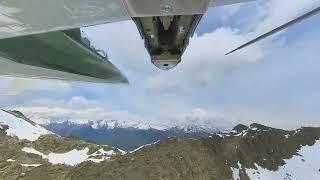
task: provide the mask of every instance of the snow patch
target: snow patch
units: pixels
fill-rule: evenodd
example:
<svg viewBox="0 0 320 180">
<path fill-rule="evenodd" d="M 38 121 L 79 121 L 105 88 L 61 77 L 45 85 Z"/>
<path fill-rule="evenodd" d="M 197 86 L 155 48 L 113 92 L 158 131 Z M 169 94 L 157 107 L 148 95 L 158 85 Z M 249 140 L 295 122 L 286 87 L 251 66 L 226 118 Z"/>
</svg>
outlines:
<svg viewBox="0 0 320 180">
<path fill-rule="evenodd" d="M 263 168 L 256 164 L 255 165 L 257 169 L 246 169 L 246 172 L 251 179 L 287 179 L 285 180 L 298 179 L 319 180 L 320 178 L 319 166 L 320 158 L 318 155 L 320 151 L 320 139 L 312 146 L 304 146 L 299 150 L 298 155 L 294 156 L 290 159 L 285 160 L 285 165 L 280 167 L 277 171 L 271 171 Z M 304 160 L 303 162 L 302 157 Z"/>
<path fill-rule="evenodd" d="M 75 149 L 65 153 L 50 153 L 47 155 L 44 154 L 38 151 L 33 148 L 26 147 L 21 150 L 27 153 L 35 154 L 40 156 L 44 159 L 47 159 L 49 162 L 50 163 L 54 165 L 59 164 L 63 164 L 67 165 L 74 166 L 83 162 L 90 156 L 86 154 L 90 151 L 88 150 L 90 149 L 86 148 L 82 150 L 77 150 Z"/>
<path fill-rule="evenodd" d="M 106 155 L 110 156 L 114 154 L 116 153 L 112 150 L 108 151 L 106 151 L 103 149 L 99 149 L 99 150 L 89 156 L 93 156 Z"/>
<path fill-rule="evenodd" d="M 146 147 L 149 146 L 156 144 L 161 141 L 158 141 L 160 140 L 156 141 L 156 142 L 144 145 L 141 146 L 132 151 L 128 152 L 130 153 L 133 153 Z"/>
<path fill-rule="evenodd" d="M 116 153 L 112 150 L 108 151 L 105 151 L 104 149 L 100 149 L 94 153 L 89 156 L 91 157 L 87 159 L 87 161 L 91 161 L 97 163 L 99 163 L 106 160 L 110 159 L 111 156 L 115 154 Z M 94 158 L 94 156 L 103 156 L 99 158 Z"/>
<path fill-rule="evenodd" d="M 253 127 L 252 129 L 251 127 L 251 130 L 256 131 L 259 129 L 257 127 Z"/>
<path fill-rule="evenodd" d="M 303 128 L 302 127 L 298 129 L 297 128 L 294 132 L 294 136 L 295 135 L 300 132 Z"/>
<path fill-rule="evenodd" d="M 1 122 L 9 127 L 10 128 L 6 130 L 7 135 L 12 137 L 16 136 L 20 139 L 25 139 L 30 141 L 34 141 L 38 139 L 41 135 L 50 134 L 52 133 L 39 125 L 35 125 L 35 126 L 24 120 L 20 118 L 18 118 L 11 114 L 4 111 L 0 110 L 0 120 Z"/>
<path fill-rule="evenodd" d="M 77 150 L 75 149 L 68 152 L 59 154 L 57 153 L 51 153 L 48 155 L 48 159 L 50 163 L 55 164 L 64 164 L 72 166 L 74 166 L 83 162 L 89 157 L 87 153 L 90 151 L 88 150 L 90 149 L 86 148 L 82 150 Z"/>
<path fill-rule="evenodd" d="M 43 164 L 21 164 L 21 166 L 26 167 L 38 167 L 42 165 Z"/>
<path fill-rule="evenodd" d="M 87 161 L 90 161 L 95 163 L 99 163 L 104 161 L 110 158 L 106 157 L 101 157 L 100 159 L 98 158 L 88 158 Z"/>
<path fill-rule="evenodd" d="M 243 130 L 243 131 L 237 134 L 233 135 L 234 136 L 246 136 L 248 132 L 248 130 Z"/>
<path fill-rule="evenodd" d="M 216 135 L 222 138 L 224 138 L 224 135 L 219 133 L 217 134 Z"/>
<path fill-rule="evenodd" d="M 25 147 L 21 149 L 23 150 L 22 151 L 27 153 L 34 154 L 38 155 L 45 159 L 46 158 L 48 157 L 44 154 L 34 149 L 34 148 Z"/>
<path fill-rule="evenodd" d="M 231 167 L 233 180 L 240 180 L 240 173 L 241 165 L 238 160 L 238 168 L 235 168 Z"/>
<path fill-rule="evenodd" d="M 287 134 L 286 133 L 285 138 L 289 138 L 289 136 L 291 135 Z"/>
<path fill-rule="evenodd" d="M 26 167 L 38 167 L 42 165 L 43 164 L 21 164 L 21 166 Z"/>
<path fill-rule="evenodd" d="M 27 153 L 35 154 L 40 156 L 44 159 L 47 159 L 49 163 L 53 164 L 54 165 L 59 164 L 63 164 L 71 166 L 74 166 L 79 164 L 85 161 L 91 161 L 97 163 L 107 160 L 111 158 L 111 156 L 115 154 L 115 150 L 105 151 L 104 149 L 100 149 L 97 151 L 89 155 L 88 153 L 90 148 L 86 148 L 81 150 L 77 150 L 75 149 L 65 153 L 50 153 L 47 155 L 32 148 L 28 147 L 25 147 L 21 150 Z M 99 156 L 99 158 L 95 157 Z"/>
<path fill-rule="evenodd" d="M 118 148 L 115 148 L 122 154 L 120 155 L 125 155 L 127 152 Z"/>
<path fill-rule="evenodd" d="M 17 160 L 10 159 L 5 160 L 8 162 L 15 162 Z"/>
</svg>

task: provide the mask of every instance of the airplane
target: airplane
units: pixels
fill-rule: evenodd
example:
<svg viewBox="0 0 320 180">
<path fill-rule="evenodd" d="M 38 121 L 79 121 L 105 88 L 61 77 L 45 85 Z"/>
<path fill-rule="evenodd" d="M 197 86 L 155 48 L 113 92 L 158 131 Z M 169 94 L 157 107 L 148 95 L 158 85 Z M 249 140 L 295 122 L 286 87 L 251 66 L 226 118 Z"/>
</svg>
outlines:
<svg viewBox="0 0 320 180">
<path fill-rule="evenodd" d="M 209 7 L 214 7 L 246 2 L 255 0 L 23 0 L 0 0 L 0 75 L 25 78 L 50 79 L 55 79 L 67 81 L 79 81 L 99 83 L 128 83 L 127 79 L 109 60 L 107 55 L 99 50 L 95 49 L 87 38 L 82 37 L 80 28 L 90 26 L 127 20 L 133 20 L 137 27 L 144 42 L 152 63 L 157 67 L 163 70 L 171 69 L 181 62 L 181 58 L 203 15 Z M 320 6 L 312 11 L 253 40 L 228 53 L 232 53 L 271 35 L 320 12 Z"/>
</svg>

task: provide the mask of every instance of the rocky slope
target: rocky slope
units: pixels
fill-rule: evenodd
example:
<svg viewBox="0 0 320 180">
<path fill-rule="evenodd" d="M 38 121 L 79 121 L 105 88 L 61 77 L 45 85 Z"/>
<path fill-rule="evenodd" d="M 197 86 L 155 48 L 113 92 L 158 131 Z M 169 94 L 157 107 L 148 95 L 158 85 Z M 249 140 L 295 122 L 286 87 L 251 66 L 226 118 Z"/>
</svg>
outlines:
<svg viewBox="0 0 320 180">
<path fill-rule="evenodd" d="M 275 129 L 258 124 L 252 124 L 248 127 L 243 125 L 236 126 L 232 132 L 227 134 L 216 134 L 205 138 L 195 139 L 186 139 L 170 138 L 153 144 L 147 145 L 132 152 L 124 153 L 117 149 L 106 146 L 100 146 L 93 143 L 83 142 L 76 138 L 63 138 L 50 133 L 46 133 L 33 140 L 22 139 L 7 132 L 10 127 L 5 115 L 1 115 L 0 124 L 0 179 L 117 179 L 141 180 L 146 179 L 179 179 L 183 180 L 242 179 L 320 179 L 319 153 L 320 149 L 320 128 L 305 127 L 294 131 L 287 131 Z M 14 120 L 9 113 L 11 120 L 21 121 L 20 117 Z"/>
<path fill-rule="evenodd" d="M 231 134 L 217 135 L 207 138 L 197 139 L 184 139 L 184 140 L 173 138 L 146 147 L 140 150 L 122 157 L 116 161 L 110 162 L 105 162 L 100 165 L 101 170 L 99 173 L 81 173 L 89 169 L 93 172 L 97 166 L 82 164 L 75 169 L 68 177 L 79 178 L 84 177 L 102 179 L 105 177 L 112 179 L 204 179 L 271 179 L 313 179 L 315 180 L 320 178 L 319 165 L 320 159 L 311 158 L 320 152 L 319 140 L 320 136 L 320 128 L 303 128 L 296 131 L 286 131 L 270 128 L 256 124 L 252 124 L 249 128 L 239 132 L 235 132 Z M 307 153 L 305 149 L 311 149 Z M 105 173 L 103 169 L 109 169 Z"/>
<path fill-rule="evenodd" d="M 109 161 L 125 152 L 118 149 L 107 146 L 98 145 L 82 141 L 75 137 L 60 137 L 47 130 L 28 119 L 21 114 L 14 111 L 6 111 L 0 110 L 0 179 L 63 179 L 68 171 L 74 166 L 84 162 L 98 163 L 102 161 Z M 29 176 L 28 173 L 33 173 L 35 169 L 49 169 L 46 176 L 39 174 Z"/>
</svg>

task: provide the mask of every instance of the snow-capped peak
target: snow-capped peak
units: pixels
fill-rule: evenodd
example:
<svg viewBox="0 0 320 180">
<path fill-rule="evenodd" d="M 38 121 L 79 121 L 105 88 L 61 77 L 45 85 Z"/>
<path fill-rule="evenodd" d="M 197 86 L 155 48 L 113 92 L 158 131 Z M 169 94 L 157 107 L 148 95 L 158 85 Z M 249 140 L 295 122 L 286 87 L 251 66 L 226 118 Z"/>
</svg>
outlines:
<svg viewBox="0 0 320 180">
<path fill-rule="evenodd" d="M 197 108 L 192 110 L 186 115 L 184 114 L 177 118 L 178 120 L 176 123 L 178 124 L 177 127 L 184 130 L 188 132 L 205 132 L 210 133 L 223 132 L 227 132 L 231 130 L 234 126 L 238 124 L 238 120 L 233 117 L 222 114 L 217 112 L 204 110 L 204 109 Z"/>
<path fill-rule="evenodd" d="M 111 129 L 120 128 L 129 128 L 144 129 L 148 129 L 152 128 L 152 125 L 146 122 L 142 121 L 127 121 L 115 120 L 111 119 L 113 120 L 91 120 L 87 123 L 90 124 L 94 129 L 105 128 Z"/>
<path fill-rule="evenodd" d="M 24 139 L 28 140 L 33 141 L 37 140 L 40 136 L 46 134 L 50 134 L 51 132 L 49 131 L 37 124 L 29 122 L 24 119 L 20 117 L 14 116 L 16 115 L 9 113 L 12 111 L 8 111 L 0 110 L 0 129 L 3 129 L 3 127 L 7 127 L 4 129 L 8 136 L 16 136 L 20 139 Z"/>
</svg>

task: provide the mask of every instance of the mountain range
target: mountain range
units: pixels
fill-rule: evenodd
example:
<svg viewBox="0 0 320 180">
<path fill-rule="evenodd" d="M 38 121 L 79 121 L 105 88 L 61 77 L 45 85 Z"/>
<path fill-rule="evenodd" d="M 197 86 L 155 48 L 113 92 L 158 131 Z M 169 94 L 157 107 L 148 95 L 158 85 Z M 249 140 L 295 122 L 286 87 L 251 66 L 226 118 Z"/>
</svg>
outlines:
<svg viewBox="0 0 320 180">
<path fill-rule="evenodd" d="M 89 120 L 80 120 L 60 118 L 60 119 L 49 117 L 48 120 L 41 121 L 43 126 L 55 133 L 62 136 L 76 136 L 83 140 L 97 142 L 95 143 L 110 145 L 122 149 L 130 151 L 135 149 L 143 145 L 152 143 L 172 137 L 185 138 L 192 138 L 207 137 L 211 134 L 221 132 L 228 132 L 233 128 L 234 124 L 230 123 L 229 119 L 221 115 L 216 115 L 213 119 L 201 118 L 194 116 L 188 116 L 186 120 L 179 122 L 163 124 L 162 122 L 153 122 L 144 120 L 134 119 L 125 120 L 121 119 Z M 195 114 L 201 114 L 200 112 Z"/>
<path fill-rule="evenodd" d="M 199 180 L 230 179 L 301 179 L 316 180 L 320 179 L 319 153 L 320 149 L 320 128 L 312 127 L 305 127 L 292 131 L 277 129 L 257 124 L 246 126 L 240 124 L 234 127 L 232 131 L 211 134 L 205 137 L 195 138 L 184 138 L 172 137 L 142 146 L 132 151 L 125 151 L 106 145 L 99 145 L 92 142 L 86 142 L 74 137 L 60 137 L 17 112 L 7 111 L 0 111 L 0 179 L 104 179 L 128 179 L 132 180 L 155 179 Z"/>
<path fill-rule="evenodd" d="M 121 125 L 112 126 L 98 124 L 98 125 L 91 121 L 86 124 L 78 124 L 71 122 L 66 121 L 62 123 L 53 123 L 42 125 L 48 129 L 53 132 L 62 136 L 74 136 L 86 141 L 92 141 L 99 144 L 104 144 L 109 145 L 125 150 L 133 150 L 143 145 L 152 143 L 172 137 L 186 138 L 197 137 L 206 137 L 215 132 L 204 131 L 195 127 L 186 129 L 178 127 L 174 127 L 167 129 L 143 128 L 120 126 Z"/>
</svg>

